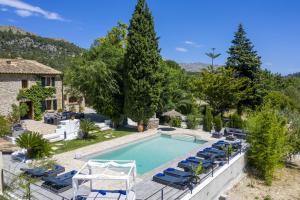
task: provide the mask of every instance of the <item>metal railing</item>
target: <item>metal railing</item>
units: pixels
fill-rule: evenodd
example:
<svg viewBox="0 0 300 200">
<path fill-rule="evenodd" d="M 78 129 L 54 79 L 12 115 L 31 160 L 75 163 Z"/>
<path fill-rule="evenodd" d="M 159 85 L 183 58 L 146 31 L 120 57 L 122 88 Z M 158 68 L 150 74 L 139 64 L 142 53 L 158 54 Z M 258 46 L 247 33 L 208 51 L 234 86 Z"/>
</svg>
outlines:
<svg viewBox="0 0 300 200">
<path fill-rule="evenodd" d="M 4 192 L 5 194 L 14 198 L 16 197 L 20 199 L 33 200 L 70 200 L 70 199 L 55 193 L 48 189 L 42 187 L 33 181 L 35 179 L 30 179 L 25 177 L 16 175 L 8 170 L 2 169 L 3 179 L 4 188 Z"/>
<path fill-rule="evenodd" d="M 178 194 L 174 196 L 172 196 L 172 199 L 177 200 L 181 199 L 183 196 L 189 193 L 192 193 L 193 187 L 194 189 L 196 187 L 205 181 L 207 178 L 212 177 L 214 176 L 214 172 L 215 172 L 220 169 L 223 165 L 219 165 L 215 167 L 212 166 L 211 171 L 207 173 L 204 177 L 201 177 L 200 181 L 195 185 L 191 188 L 188 188 L 184 190 Z M 164 192 L 168 189 L 175 189 L 170 186 L 166 185 L 164 186 L 147 197 L 143 199 L 135 199 L 138 200 L 149 200 L 153 199 L 158 200 L 164 200 L 166 195 L 166 192 Z M 227 166 L 230 162 L 229 161 L 239 154 L 241 154 L 247 150 L 247 146 L 243 146 L 245 147 L 241 147 L 227 158 L 227 162 L 226 161 L 225 165 L 227 164 Z M 169 196 L 168 200 L 170 198 Z M 155 197 L 157 198 L 154 198 Z"/>
</svg>

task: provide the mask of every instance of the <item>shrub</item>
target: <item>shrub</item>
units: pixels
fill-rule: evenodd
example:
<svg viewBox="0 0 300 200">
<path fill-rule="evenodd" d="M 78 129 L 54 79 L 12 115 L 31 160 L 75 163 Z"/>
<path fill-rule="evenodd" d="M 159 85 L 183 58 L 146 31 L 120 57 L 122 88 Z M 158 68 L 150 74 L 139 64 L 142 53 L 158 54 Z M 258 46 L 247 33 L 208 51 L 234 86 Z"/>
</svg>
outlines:
<svg viewBox="0 0 300 200">
<path fill-rule="evenodd" d="M 212 124 L 213 119 L 210 107 L 206 106 L 206 107 L 203 123 L 203 130 L 205 131 L 209 131 L 209 133 L 212 129 L 213 122 Z"/>
<path fill-rule="evenodd" d="M 270 195 L 266 195 L 268 196 L 264 197 L 264 200 L 272 200 L 271 196 Z"/>
<path fill-rule="evenodd" d="M 282 164 L 285 158 L 287 151 L 287 134 L 286 119 L 279 114 L 277 110 L 273 109 L 272 104 L 267 104 L 262 106 L 262 108 L 254 113 L 250 116 L 247 122 L 247 129 L 249 132 L 248 141 L 250 145 L 247 156 L 249 164 L 255 168 L 259 173 L 260 176 L 265 180 L 266 184 L 271 185 L 274 171 Z"/>
<path fill-rule="evenodd" d="M 192 167 L 193 174 L 194 172 L 194 177 L 192 177 L 196 180 L 193 180 L 197 182 L 195 183 L 200 183 L 201 179 L 200 180 L 200 175 L 205 172 L 205 168 L 203 167 L 201 162 L 200 162 L 197 167 L 193 168 Z"/>
<path fill-rule="evenodd" d="M 187 116 L 187 128 L 191 129 L 195 129 L 199 124 L 199 118 L 198 120 L 197 115 L 191 114 Z"/>
<path fill-rule="evenodd" d="M 17 104 L 12 104 L 12 111 L 10 113 L 8 119 L 9 117 L 10 122 L 14 124 L 15 123 L 19 123 L 21 118 L 25 116 L 29 110 L 28 106 L 26 105 L 28 104 L 22 103 L 21 102 L 20 106 L 15 105 Z"/>
<path fill-rule="evenodd" d="M 229 121 L 230 119 L 229 123 L 229 127 L 231 128 L 235 128 L 242 129 L 244 127 L 244 123 L 241 117 L 236 113 L 232 115 L 231 114 Z"/>
<path fill-rule="evenodd" d="M 27 150 L 28 159 L 29 158 L 43 158 L 51 155 L 51 149 L 52 151 L 51 145 L 48 140 L 44 139 L 41 134 L 40 134 L 36 132 L 26 132 L 18 137 L 16 140 L 17 145 L 21 148 L 23 148 Z"/>
<path fill-rule="evenodd" d="M 289 150 L 288 154 L 290 159 L 295 155 L 299 154 L 300 152 L 300 118 L 298 114 L 295 114 L 292 118 L 290 124 L 288 138 Z"/>
<path fill-rule="evenodd" d="M 222 130 L 223 124 L 221 114 L 217 114 L 219 115 L 215 116 L 214 121 L 214 127 L 215 131 L 220 132 Z"/>
<path fill-rule="evenodd" d="M 296 105 L 295 104 L 292 100 L 292 99 L 285 95 L 283 92 L 279 91 L 272 91 L 268 93 L 269 94 L 265 96 L 263 100 L 264 103 L 271 103 L 271 105 L 275 108 L 279 110 L 283 110 L 292 111 L 296 109 Z"/>
<path fill-rule="evenodd" d="M 80 122 L 80 129 L 82 134 L 82 138 L 85 139 L 89 137 L 89 132 L 95 129 L 95 126 L 94 122 L 93 122 L 88 119 L 82 119 Z"/>
<path fill-rule="evenodd" d="M 179 127 L 180 129 L 181 125 L 181 118 L 177 117 L 173 117 L 169 120 L 171 121 L 169 122 L 172 127 Z"/>
<path fill-rule="evenodd" d="M 8 120 L 3 116 L 0 116 L 0 137 L 7 135 L 11 133 L 10 124 Z"/>
</svg>

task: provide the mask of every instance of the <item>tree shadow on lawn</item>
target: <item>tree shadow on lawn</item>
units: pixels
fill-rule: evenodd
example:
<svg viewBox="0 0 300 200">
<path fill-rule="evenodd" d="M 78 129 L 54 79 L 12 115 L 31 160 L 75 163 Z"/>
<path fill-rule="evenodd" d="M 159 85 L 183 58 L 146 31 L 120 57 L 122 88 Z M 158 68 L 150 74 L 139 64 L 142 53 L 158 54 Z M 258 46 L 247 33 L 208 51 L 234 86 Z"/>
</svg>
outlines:
<svg viewBox="0 0 300 200">
<path fill-rule="evenodd" d="M 137 132 L 137 129 L 135 128 L 121 127 L 119 127 L 114 130 L 116 131 L 120 131 L 133 132 Z"/>
</svg>

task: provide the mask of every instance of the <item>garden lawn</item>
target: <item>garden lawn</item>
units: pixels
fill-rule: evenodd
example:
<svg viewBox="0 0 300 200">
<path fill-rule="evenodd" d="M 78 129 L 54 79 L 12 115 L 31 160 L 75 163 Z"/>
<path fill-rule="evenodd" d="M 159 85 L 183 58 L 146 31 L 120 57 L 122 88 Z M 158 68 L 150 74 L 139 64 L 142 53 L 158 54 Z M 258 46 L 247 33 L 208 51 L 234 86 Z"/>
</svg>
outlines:
<svg viewBox="0 0 300 200">
<path fill-rule="evenodd" d="M 124 136 L 131 134 L 136 130 L 123 128 L 121 129 L 105 131 L 97 131 L 90 133 L 88 138 L 86 139 L 78 139 L 66 141 L 62 141 L 54 143 L 53 144 L 54 153 L 57 154 L 77 149 L 86 146 L 105 141 Z"/>
</svg>

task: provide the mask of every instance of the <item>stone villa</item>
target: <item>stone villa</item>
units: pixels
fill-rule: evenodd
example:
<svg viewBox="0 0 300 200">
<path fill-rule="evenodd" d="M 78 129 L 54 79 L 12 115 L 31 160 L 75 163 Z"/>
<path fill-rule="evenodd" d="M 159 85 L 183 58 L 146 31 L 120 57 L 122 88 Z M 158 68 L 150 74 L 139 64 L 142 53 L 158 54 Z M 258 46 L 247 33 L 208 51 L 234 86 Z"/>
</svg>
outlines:
<svg viewBox="0 0 300 200">
<path fill-rule="evenodd" d="M 37 81 L 40 81 L 43 87 L 56 87 L 56 94 L 51 98 L 47 99 L 42 103 L 43 107 L 43 111 L 55 111 L 59 109 L 63 108 L 63 86 L 61 77 L 62 73 L 52 68 L 37 62 L 38 61 L 19 59 L 0 59 L 0 115 L 8 115 L 11 110 L 11 105 L 14 104 L 18 105 L 21 103 L 17 100 L 17 96 L 20 90 L 20 89 L 24 89 L 29 88 L 33 85 L 35 85 Z M 25 103 L 29 106 L 29 110 L 26 117 L 32 120 L 33 116 L 33 111 L 32 102 L 27 101 L 23 103 Z"/>
</svg>

